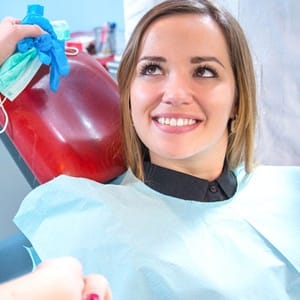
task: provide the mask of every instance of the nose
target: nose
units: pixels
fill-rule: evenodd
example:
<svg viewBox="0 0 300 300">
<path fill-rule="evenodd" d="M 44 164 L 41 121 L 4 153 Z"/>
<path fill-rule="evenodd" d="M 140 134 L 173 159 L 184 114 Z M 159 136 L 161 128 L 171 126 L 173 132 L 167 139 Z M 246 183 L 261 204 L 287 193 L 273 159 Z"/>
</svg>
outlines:
<svg viewBox="0 0 300 300">
<path fill-rule="evenodd" d="M 186 105 L 190 104 L 193 98 L 192 89 L 191 83 L 187 75 L 177 74 L 170 74 L 166 78 L 162 100 L 162 102 L 166 104 L 178 106 L 181 105 Z"/>
</svg>

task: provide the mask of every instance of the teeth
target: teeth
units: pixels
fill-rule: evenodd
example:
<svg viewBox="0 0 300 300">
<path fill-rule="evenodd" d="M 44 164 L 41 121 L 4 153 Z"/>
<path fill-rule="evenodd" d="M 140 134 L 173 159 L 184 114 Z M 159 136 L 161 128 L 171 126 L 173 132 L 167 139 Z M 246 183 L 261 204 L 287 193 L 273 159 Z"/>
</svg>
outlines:
<svg viewBox="0 0 300 300">
<path fill-rule="evenodd" d="M 178 126 L 183 126 L 192 125 L 196 123 L 196 120 L 194 119 L 178 118 L 167 118 L 161 117 L 157 119 L 158 123 L 163 124 L 161 125 Z"/>
</svg>

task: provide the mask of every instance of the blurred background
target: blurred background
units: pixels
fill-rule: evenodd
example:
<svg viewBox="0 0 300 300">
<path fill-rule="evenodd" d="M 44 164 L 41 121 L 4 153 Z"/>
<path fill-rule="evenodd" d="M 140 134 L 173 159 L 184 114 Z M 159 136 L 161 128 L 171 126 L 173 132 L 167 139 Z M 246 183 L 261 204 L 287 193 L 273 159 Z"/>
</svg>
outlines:
<svg viewBox="0 0 300 300">
<path fill-rule="evenodd" d="M 217 2 L 227 8 L 238 20 L 244 29 L 249 41 L 255 64 L 258 92 L 259 118 L 256 142 L 256 158 L 259 163 L 281 165 L 300 165 L 300 140 L 297 136 L 300 129 L 300 54 L 299 50 L 300 22 L 299 18 L 300 4 L 299 0 L 262 0 L 258 2 L 250 0 L 218 0 Z M 161 1 L 129 0 L 117 0 L 111 1 L 101 0 L 69 1 L 43 0 L 36 2 L 21 0 L 10 0 L 1 5 L 0 19 L 6 16 L 14 16 L 22 19 L 25 15 L 28 4 L 38 3 L 45 7 L 45 17 L 51 20 L 67 20 L 71 32 L 82 31 L 92 31 L 96 26 L 101 26 L 106 22 L 116 22 L 116 32 L 117 55 L 121 55 L 127 38 L 140 16 L 155 3 Z M 31 189 L 25 178 L 3 142 L 0 140 L 0 239 L 17 232 L 16 226 L 11 221 L 24 197 Z M 18 159 L 15 153 L 14 158 Z"/>
</svg>

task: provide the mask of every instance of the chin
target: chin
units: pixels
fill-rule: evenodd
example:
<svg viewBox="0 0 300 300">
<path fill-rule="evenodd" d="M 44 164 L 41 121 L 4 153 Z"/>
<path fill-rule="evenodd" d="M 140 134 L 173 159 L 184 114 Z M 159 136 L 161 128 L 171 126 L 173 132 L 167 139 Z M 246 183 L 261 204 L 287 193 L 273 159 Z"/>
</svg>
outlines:
<svg viewBox="0 0 300 300">
<path fill-rule="evenodd" d="M 185 152 L 179 151 L 169 151 L 164 152 L 160 151 L 160 155 L 159 155 L 162 159 L 171 160 L 180 160 L 189 159 L 192 155 L 193 154 Z"/>
</svg>

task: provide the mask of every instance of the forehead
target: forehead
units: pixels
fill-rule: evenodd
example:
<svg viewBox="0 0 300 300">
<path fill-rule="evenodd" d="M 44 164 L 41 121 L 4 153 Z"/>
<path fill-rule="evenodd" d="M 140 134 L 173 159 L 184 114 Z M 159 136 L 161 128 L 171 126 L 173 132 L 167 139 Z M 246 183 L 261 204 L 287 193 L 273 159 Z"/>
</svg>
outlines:
<svg viewBox="0 0 300 300">
<path fill-rule="evenodd" d="M 227 43 L 220 27 L 210 16 L 190 13 L 191 14 L 181 14 L 161 17 L 153 22 L 147 29 L 143 35 L 139 49 L 140 55 L 142 52 L 149 51 L 154 52 L 160 50 L 164 47 L 170 51 L 179 53 L 181 49 L 192 51 L 214 51 L 221 52 L 218 54 L 227 54 Z"/>
</svg>

